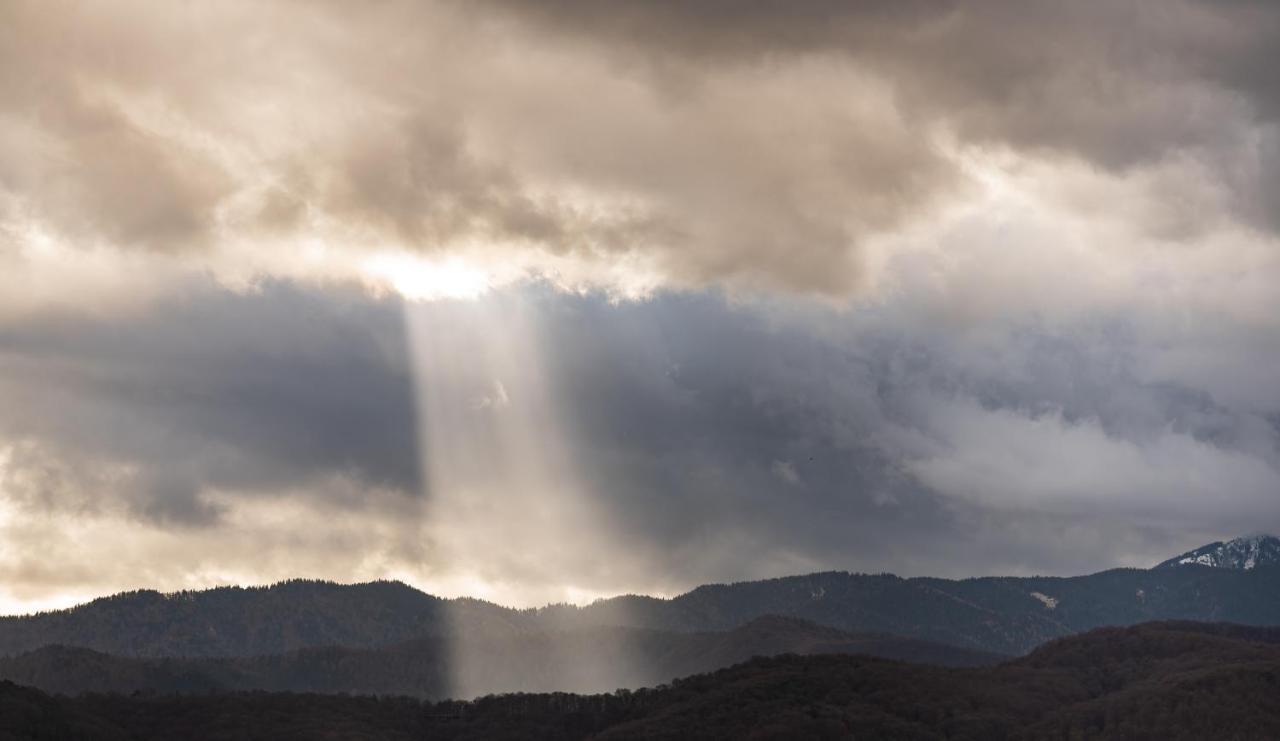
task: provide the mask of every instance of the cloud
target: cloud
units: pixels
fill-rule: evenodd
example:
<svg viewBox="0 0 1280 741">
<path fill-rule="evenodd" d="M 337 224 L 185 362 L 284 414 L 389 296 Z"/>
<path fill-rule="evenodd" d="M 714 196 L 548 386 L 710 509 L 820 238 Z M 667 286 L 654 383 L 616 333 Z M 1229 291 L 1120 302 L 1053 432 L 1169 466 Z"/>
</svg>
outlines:
<svg viewBox="0 0 1280 741">
<path fill-rule="evenodd" d="M 931 489 L 1002 509 L 1012 508 L 1064 514 L 1093 515 L 1105 511 L 1113 515 L 1141 519 L 1153 526 L 1199 519 L 1231 522 L 1240 533 L 1276 516 L 1280 476 L 1274 455 L 1261 457 L 1172 429 L 1146 430 L 1142 440 L 1107 434 L 1098 420 L 1082 419 L 1070 423 L 1057 411 L 1029 417 L 1007 409 L 986 410 L 971 401 L 937 402 L 930 432 L 938 437 L 938 447 L 906 462 L 909 470 Z"/>
<path fill-rule="evenodd" d="M 96 584 L 141 586 L 101 555 L 129 539 L 129 567 L 159 585 L 316 575 L 399 575 L 454 590 L 527 586 L 527 597 L 685 585 L 830 567 L 956 574 L 1072 571 L 1156 559 L 1274 518 L 1280 392 L 1279 103 L 1271 73 L 1280 47 L 1280 13 L 1269 2 L 389 2 L 356 8 L 342 3 L 12 3 L 0 7 L 0 419 L 8 567 L 24 598 Z M 518 517 L 488 528 L 442 533 L 432 515 L 432 473 L 422 462 L 424 397 L 465 400 L 458 411 L 481 439 L 511 418 L 549 421 L 571 466 L 558 534 L 578 528 L 537 561 L 499 547 L 518 537 Z M 433 366 L 405 322 L 420 311 L 459 351 Z M 37 533 L 65 568 L 66 584 L 38 571 Z M 493 544 L 467 571 L 447 549 L 473 540 Z M 476 529 L 503 513 L 501 500 L 463 512 Z M 494 485 L 483 458 L 458 474 L 467 483 Z M 361 554 L 357 564 L 337 564 L 330 546 Z M 617 559 L 581 557 L 598 546 Z"/>
<path fill-rule="evenodd" d="M 0 55 L 1 127 L 9 144 L 0 154 L 0 215 L 11 262 L 38 266 L 46 242 L 70 251 L 50 272 L 85 255 L 116 254 L 101 271 L 135 275 L 119 253 L 140 253 L 149 267 L 210 271 L 232 284 L 257 274 L 324 280 L 362 278 L 362 258 L 396 251 L 466 259 L 509 280 L 535 273 L 569 287 L 599 287 L 624 292 L 721 284 L 844 297 L 878 283 L 867 250 L 887 237 L 928 227 L 988 190 L 967 164 L 978 153 L 1003 152 L 1050 184 L 1063 179 L 1057 168 L 1084 162 L 1123 194 L 1148 193 L 1154 211 L 1139 218 L 1155 237 L 1213 232 L 1225 223 L 1273 229 L 1269 184 L 1277 177 L 1277 101 L 1265 75 L 1280 21 L 1266 4 L 1175 2 L 1156 10 L 1143 3 L 988 3 L 975 8 L 939 0 L 904 3 L 636 3 L 630 1 L 461 4 L 442 0 L 356 10 L 342 4 L 224 3 L 205 9 L 142 1 L 103 6 L 19 2 L 7 6 Z M 1088 206 L 1047 188 L 1046 203 L 1072 214 Z M 1188 168 L 1212 187 L 1209 196 L 1186 185 Z"/>
<path fill-rule="evenodd" d="M 105 10 L 20 4 L 8 8 L 7 68 L 4 112 L 15 142 L 3 164 L 12 233 L 44 233 L 63 243 L 186 253 L 192 263 L 217 267 L 220 254 L 246 242 L 282 253 L 266 269 L 289 271 L 309 241 L 456 254 L 478 251 L 483 262 L 516 253 L 538 273 L 581 272 L 591 284 L 609 283 L 609 263 L 624 255 L 673 285 L 736 278 L 831 291 L 844 291 L 858 279 L 852 248 L 859 235 L 896 223 L 953 186 L 952 167 L 897 114 L 882 85 L 835 59 L 769 69 L 716 69 L 700 77 L 701 94 L 676 101 L 650 81 L 599 61 L 598 51 L 558 46 L 501 14 L 480 17 L 451 3 L 391 4 L 358 15 L 340 6 L 229 5 L 198 10 L 135 2 Z"/>
<path fill-rule="evenodd" d="M 263 492 L 330 478 L 353 481 L 374 491 L 389 488 L 412 495 L 418 491 L 415 414 L 410 402 L 413 380 L 404 358 L 401 316 L 395 308 L 365 301 L 358 290 L 312 295 L 271 283 L 251 297 L 215 289 L 207 284 L 190 285 L 188 296 L 144 317 L 107 317 L 99 320 L 26 322 L 0 329 L 0 390 L 7 410 L 0 434 L 20 444 L 11 450 L 10 466 L 27 473 L 8 485 L 29 502 L 43 501 L 55 510 L 122 506 L 140 518 L 196 524 L 217 520 L 222 510 L 205 496 L 218 488 Z"/>
<path fill-rule="evenodd" d="M 402 577 L 429 589 L 529 603 L 635 590 L 671 592 L 700 583 L 835 568 L 915 574 L 1068 573 L 1152 562 L 1188 546 L 1279 521 L 1280 427 L 1257 406 L 1221 403 L 1200 385 L 1149 378 L 1148 357 L 1123 315 L 1064 333 L 1031 318 L 966 332 L 903 320 L 925 296 L 904 296 L 894 305 L 851 310 L 792 300 L 744 301 L 706 293 L 662 293 L 647 301 L 611 303 L 606 296 L 566 294 L 547 286 L 409 307 L 395 296 L 370 297 L 356 286 L 319 289 L 270 282 L 247 295 L 205 282 L 143 317 L 71 315 L 12 323 L 0 331 L 0 525 L 32 535 L 6 541 L 10 590 L 25 603 L 127 587 L 266 581 L 302 574 L 343 578 Z M 65 565 L 66 580 L 45 580 L 29 567 L 38 557 Z M 130 542 L 122 561 L 104 556 L 124 539 Z"/>
<path fill-rule="evenodd" d="M 1156 6 L 1143 2 L 1104 3 L 996 2 L 974 6 L 943 0 L 897 3 L 846 3 L 810 0 L 782 5 L 766 2 L 702 3 L 559 0 L 534 5 L 493 0 L 563 38 L 610 47 L 645 60 L 658 77 L 723 65 L 785 64 L 816 55 L 835 55 L 888 84 L 905 118 L 941 125 L 961 145 L 1009 149 L 1031 157 L 1071 157 L 1116 172 L 1155 164 L 1172 155 L 1186 153 L 1209 165 L 1215 178 L 1232 183 L 1237 212 L 1274 227 L 1269 211 L 1257 208 L 1258 174 L 1274 177 L 1277 104 L 1274 87 L 1261 71 L 1273 60 L 1280 18 L 1266 3 L 1172 2 Z M 1237 172 L 1238 155 L 1250 159 L 1252 172 Z"/>
<path fill-rule="evenodd" d="M 770 466 L 770 471 L 782 481 L 790 485 L 795 486 L 801 485 L 802 481 L 795 469 L 794 464 L 788 461 L 774 460 Z"/>
</svg>

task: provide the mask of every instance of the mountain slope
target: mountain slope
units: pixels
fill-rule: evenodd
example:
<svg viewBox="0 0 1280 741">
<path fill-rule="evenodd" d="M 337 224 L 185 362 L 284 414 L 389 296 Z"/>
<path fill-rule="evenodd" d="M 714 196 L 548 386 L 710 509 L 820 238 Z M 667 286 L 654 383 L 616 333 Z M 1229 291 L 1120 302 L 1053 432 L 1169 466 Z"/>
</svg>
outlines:
<svg viewBox="0 0 1280 741">
<path fill-rule="evenodd" d="M 704 586 L 669 600 L 638 597 L 617 598 L 582 608 L 560 608 L 559 620 L 580 620 L 678 630 L 723 629 L 750 619 L 761 611 L 799 618 L 847 630 L 884 632 L 1001 653 L 1022 654 L 1049 640 L 1098 627 L 1171 619 L 1226 621 L 1263 625 L 1280 625 L 1280 567 L 1260 567 L 1246 571 L 1194 567 L 1177 569 L 1118 569 L 1080 577 L 994 577 L 960 580 L 922 578 L 904 579 L 890 575 L 863 575 L 832 572 L 738 584 Z"/>
<path fill-rule="evenodd" d="M 447 634 L 454 623 L 500 632 L 513 611 L 471 600 L 443 600 L 394 581 L 347 585 L 316 581 L 293 580 L 266 587 L 223 587 L 207 590 L 165 594 L 153 591 L 134 591 L 100 599 L 72 608 L 28 616 L 0 617 L 0 655 L 9 655 L 52 644 L 74 645 L 123 656 L 244 656 L 277 653 L 309 647 L 335 645 L 355 647 L 383 646 L 420 637 Z"/>
<path fill-rule="evenodd" d="M 614 726 L 596 737 L 600 739 L 783 737 L 953 738 L 1053 738 L 1270 739 L 1280 732 L 1280 706 L 1273 702 L 1280 673 L 1280 631 L 1257 632 L 1234 627 L 1171 623 L 1099 631 L 1058 641 L 1024 659 L 990 669 L 942 670 L 842 656 L 764 659 L 676 684 L 665 701 L 639 719 Z"/>
<path fill-rule="evenodd" d="M 142 697 L 92 695 L 74 699 L 54 698 L 0 683 L 0 702 L 16 691 L 44 711 L 46 723 L 70 718 L 124 730 L 133 739 L 315 738 L 444 739 L 834 738 L 955 739 L 1233 739 L 1244 741 L 1280 738 L 1280 632 L 1235 626 L 1164 623 L 1098 631 L 1057 641 L 1020 660 L 988 668 L 952 669 L 907 664 L 861 656 L 818 655 L 763 658 L 652 689 L 603 695 L 525 694 L 486 697 L 473 702 L 424 703 L 402 698 L 261 693 Z"/>
<path fill-rule="evenodd" d="M 280 655 L 243 658 L 136 658 L 112 656 L 87 649 L 51 646 L 14 657 L 0 658 L 0 678 L 56 693 L 159 691 L 189 693 L 248 690 L 409 695 L 437 699 L 519 691 L 601 691 L 661 684 L 681 676 L 711 671 L 756 657 L 780 654 L 853 653 L 949 666 L 990 665 L 1008 657 L 886 635 L 853 634 L 788 618 L 768 617 L 723 633 L 677 633 L 627 628 L 588 628 L 569 633 L 515 634 L 500 639 L 475 639 L 459 647 L 439 638 L 427 638 L 380 649 L 312 648 Z"/>
<path fill-rule="evenodd" d="M 1247 570 L 1262 566 L 1280 566 L 1280 538 L 1267 535 L 1256 535 L 1223 542 L 1214 542 L 1160 563 L 1154 568 L 1166 568 L 1193 564 L 1218 568 L 1241 569 Z"/>
<path fill-rule="evenodd" d="M 31 739 L 58 741 L 81 739 L 97 741 L 123 741 L 134 737 L 116 724 L 92 713 L 88 713 L 30 687 L 21 686 L 5 681 L 0 681 L 0 741 L 24 741 Z"/>
</svg>

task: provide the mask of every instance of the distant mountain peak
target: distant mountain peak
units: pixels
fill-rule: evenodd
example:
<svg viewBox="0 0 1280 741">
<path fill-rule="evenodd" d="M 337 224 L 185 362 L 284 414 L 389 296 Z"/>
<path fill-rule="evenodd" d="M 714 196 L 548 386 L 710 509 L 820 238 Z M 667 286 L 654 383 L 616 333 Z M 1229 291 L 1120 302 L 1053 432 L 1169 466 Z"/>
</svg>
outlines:
<svg viewBox="0 0 1280 741">
<path fill-rule="evenodd" d="M 1154 568 L 1165 568 L 1191 564 L 1230 569 L 1249 570 L 1261 565 L 1280 565 L 1280 539 L 1275 536 L 1262 534 L 1237 538 L 1229 541 L 1211 543 L 1160 563 Z"/>
</svg>

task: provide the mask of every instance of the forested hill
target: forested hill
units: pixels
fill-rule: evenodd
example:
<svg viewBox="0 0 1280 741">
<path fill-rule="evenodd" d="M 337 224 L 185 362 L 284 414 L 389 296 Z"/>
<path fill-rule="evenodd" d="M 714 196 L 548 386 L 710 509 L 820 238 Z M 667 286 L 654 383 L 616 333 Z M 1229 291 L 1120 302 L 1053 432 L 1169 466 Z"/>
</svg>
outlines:
<svg viewBox="0 0 1280 741">
<path fill-rule="evenodd" d="M 443 634 L 449 609 L 466 608 L 462 603 L 454 605 L 394 581 L 347 585 L 316 581 L 295 580 L 266 587 L 229 587 L 164 594 L 149 590 L 129 592 L 103 598 L 72 608 L 29 616 L 0 618 L 0 654 L 13 654 L 55 644 L 84 647 L 125 656 L 238 656 L 274 653 L 311 646 L 335 645 L 358 646 L 388 645 L 423 635 Z"/>
<path fill-rule="evenodd" d="M 1128 625 L 1151 620 L 1186 619 L 1280 626 L 1280 566 L 1262 565 L 1246 571 L 1185 564 L 1176 568 L 1113 570 L 1081 577 L 999 577 L 953 580 L 830 572 L 762 581 L 705 586 L 674 598 L 620 597 L 584 607 L 554 606 L 537 610 L 513 610 L 477 600 L 443 600 L 391 581 L 347 586 L 300 580 L 263 588 L 225 588 L 168 595 L 143 591 L 101 599 L 72 609 L 30 616 L 0 618 L 0 655 L 11 655 L 54 644 L 83 647 L 121 656 L 254 656 L 322 646 L 379 647 L 432 636 L 457 638 L 462 634 L 493 638 L 520 632 L 568 631 L 593 626 L 620 626 L 675 631 L 726 631 L 766 614 L 795 617 L 848 631 L 888 633 L 996 653 L 1022 654 L 1049 640 L 1106 625 Z"/>
<path fill-rule="evenodd" d="M 959 580 L 851 574 L 832 572 L 736 584 L 704 586 L 668 601 L 642 597 L 624 597 L 597 603 L 584 610 L 563 609 L 543 611 L 545 616 L 564 621 L 577 614 L 589 621 L 676 629 L 722 629 L 763 613 L 787 615 L 849 630 L 880 631 L 1001 653 L 1022 654 L 1049 640 L 1098 627 L 1161 620 L 1223 621 L 1259 625 L 1280 625 L 1280 566 L 1265 566 L 1246 571 L 1190 565 L 1169 569 L 1117 569 L 1079 577 L 993 577 Z"/>
<path fill-rule="evenodd" d="M 147 696 L 92 695 L 74 699 L 52 697 L 8 683 L 0 683 L 0 737 L 20 739 L 189 739 L 193 741 L 240 738 L 517 739 L 763 738 L 1026 739 L 1232 739 L 1246 741 L 1280 738 L 1280 635 L 1276 631 L 1221 625 L 1166 623 L 1096 631 L 1055 642 L 1020 660 L 989 668 L 947 669 L 858 656 L 828 655 L 763 658 L 657 688 L 600 695 L 523 694 L 486 697 L 473 702 L 425 703 L 410 699 L 277 693 Z"/>
<path fill-rule="evenodd" d="M 56 693 L 72 695 L 87 692 L 144 692 L 181 693 L 247 690 L 410 695 L 429 699 L 464 698 L 503 692 L 593 692 L 658 685 L 679 677 L 720 669 L 755 657 L 781 654 L 852 653 L 945 666 L 987 666 L 1010 658 L 922 641 L 875 634 L 854 634 L 789 618 L 761 618 L 728 632 L 681 633 L 632 628 L 598 627 L 558 633 L 520 633 L 497 638 L 475 638 L 462 645 L 440 638 L 426 638 L 382 648 L 310 648 L 279 655 L 238 658 L 122 658 L 81 648 L 50 646 L 14 657 L 0 658 L 0 678 Z"/>
</svg>

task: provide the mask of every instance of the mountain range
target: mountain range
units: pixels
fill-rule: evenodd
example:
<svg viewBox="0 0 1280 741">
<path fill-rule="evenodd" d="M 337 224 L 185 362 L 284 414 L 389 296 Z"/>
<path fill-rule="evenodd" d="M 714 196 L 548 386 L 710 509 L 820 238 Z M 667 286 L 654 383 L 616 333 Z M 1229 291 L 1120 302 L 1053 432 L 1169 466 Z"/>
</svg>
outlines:
<svg viewBox="0 0 1280 741">
<path fill-rule="evenodd" d="M 496 637 L 529 632 L 560 632 L 603 626 L 683 632 L 730 630 L 765 615 L 787 616 L 855 633 L 886 633 L 999 654 L 1024 654 L 1044 642 L 1097 627 L 1176 619 L 1280 625 L 1280 567 L 1272 554 L 1280 539 L 1256 538 L 1258 558 L 1215 565 L 1193 562 L 1142 569 L 1115 569 L 1079 577 L 988 577 L 957 580 L 830 572 L 732 584 L 705 585 L 670 599 L 631 595 L 601 600 L 586 606 L 558 605 L 520 611 L 475 599 L 439 599 L 396 581 L 347 585 L 296 579 L 267 587 L 229 587 L 166 594 L 142 590 L 99 599 L 73 608 L 27 616 L 0 617 L 0 655 L 13 655 L 56 643 L 130 657 L 239 657 L 275 654 L 322 646 L 377 648 L 428 637 Z M 1190 552 L 1238 553 L 1233 541 Z"/>
<path fill-rule="evenodd" d="M 297 579 L 267 587 L 229 587 L 166 594 L 144 590 L 106 597 L 69 609 L 0 619 L 0 676 L 55 692 L 261 690 L 392 693 L 439 699 L 516 691 L 598 691 L 645 686 L 734 664 L 756 655 L 854 653 L 946 666 L 974 666 L 1028 653 L 1047 642 L 1100 627 L 1166 620 L 1187 620 L 1280 626 L 1280 564 L 1275 563 L 1275 538 L 1261 536 L 1208 545 L 1149 569 L 1115 569 L 1080 577 L 991 577 L 956 580 L 829 572 L 733 584 L 706 585 L 670 599 L 628 595 L 581 606 L 563 605 L 517 610 L 474 599 L 441 599 L 395 581 L 347 585 Z"/>
</svg>

